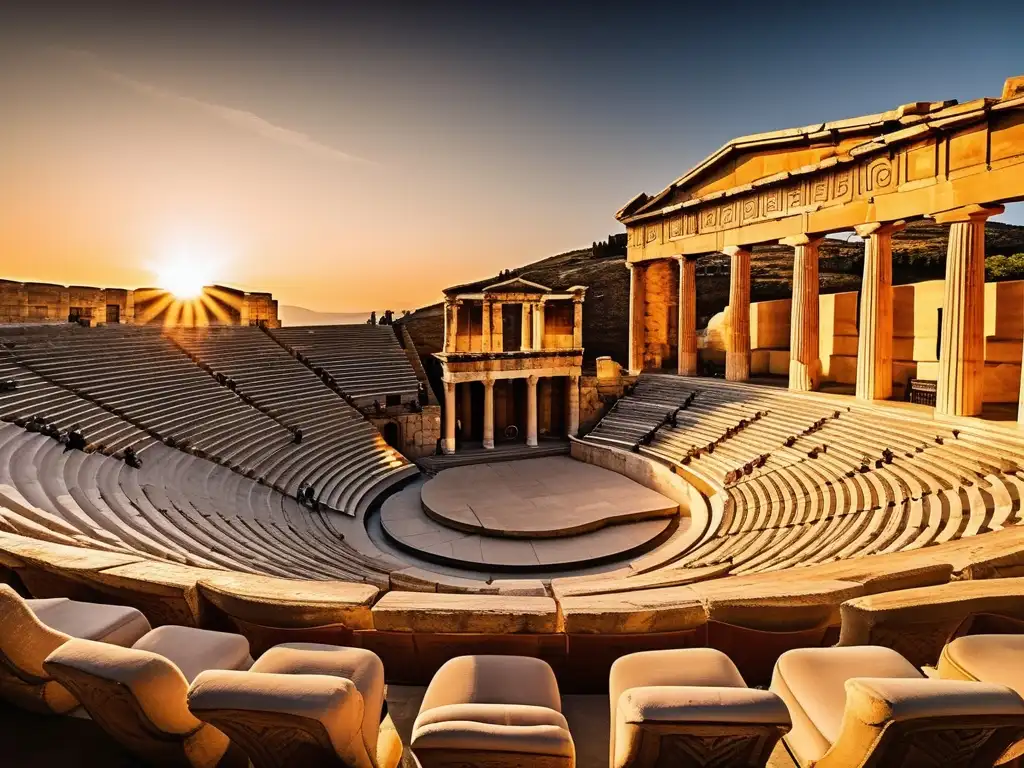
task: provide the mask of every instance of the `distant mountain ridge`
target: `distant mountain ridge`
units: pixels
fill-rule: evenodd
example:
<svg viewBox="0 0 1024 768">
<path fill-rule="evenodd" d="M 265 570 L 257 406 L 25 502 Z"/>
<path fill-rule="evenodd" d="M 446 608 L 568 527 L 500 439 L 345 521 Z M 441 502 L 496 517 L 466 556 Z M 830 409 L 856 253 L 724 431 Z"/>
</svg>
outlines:
<svg viewBox="0 0 1024 768">
<path fill-rule="evenodd" d="M 369 312 L 361 313 L 345 313 L 319 312 L 292 305 L 279 305 L 278 314 L 283 326 L 326 325 L 351 324 L 365 323 L 369 317 Z"/>
</svg>

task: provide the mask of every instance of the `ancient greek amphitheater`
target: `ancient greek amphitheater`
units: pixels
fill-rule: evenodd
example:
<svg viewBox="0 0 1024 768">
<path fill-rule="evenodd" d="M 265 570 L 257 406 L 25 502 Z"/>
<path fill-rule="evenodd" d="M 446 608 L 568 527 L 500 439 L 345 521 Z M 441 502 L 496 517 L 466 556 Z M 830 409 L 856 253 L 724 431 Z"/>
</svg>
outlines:
<svg viewBox="0 0 1024 768">
<path fill-rule="evenodd" d="M 5 282 L 0 284 L 0 712 L 11 765 L 394 766 L 802 766 L 1017 766 L 1024 747 L 1024 437 L 1018 418 L 1024 321 L 1022 284 L 984 282 L 986 219 L 1024 196 L 1024 79 L 1008 79 L 1000 98 L 907 104 L 888 112 L 735 139 L 653 196 L 638 194 L 616 214 L 628 231 L 628 359 L 587 356 L 596 292 L 569 273 L 554 286 L 519 274 L 453 287 L 444 292 L 436 349 L 415 338 L 409 324 L 280 327 L 274 298 L 215 286 L 186 307 L 165 294 Z M 893 288 L 891 238 L 924 218 L 948 227 L 945 281 Z M 864 271 L 859 293 L 819 295 L 819 247 L 824 237 L 854 230 L 863 239 Z M 793 249 L 792 300 L 750 304 L 752 250 L 779 242 Z M 719 252 L 730 256 L 730 303 L 714 334 L 697 328 L 698 263 Z"/>
</svg>

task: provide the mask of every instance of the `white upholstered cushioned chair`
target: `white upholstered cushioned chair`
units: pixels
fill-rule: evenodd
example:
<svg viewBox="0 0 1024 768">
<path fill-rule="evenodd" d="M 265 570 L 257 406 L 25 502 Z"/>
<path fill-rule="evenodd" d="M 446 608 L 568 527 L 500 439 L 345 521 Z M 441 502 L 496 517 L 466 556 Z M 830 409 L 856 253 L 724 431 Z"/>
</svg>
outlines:
<svg viewBox="0 0 1024 768">
<path fill-rule="evenodd" d="M 95 722 L 127 749 L 148 762 L 209 768 L 216 766 L 245 766 L 247 762 L 239 749 L 232 750 L 228 738 L 215 728 L 195 718 L 187 708 L 188 685 L 193 678 L 206 669 L 248 669 L 252 664 L 247 640 L 240 635 L 178 626 L 163 626 L 146 634 L 129 649 L 87 640 L 72 639 L 55 649 L 43 663 L 47 672 L 75 696 Z"/>
<path fill-rule="evenodd" d="M 640 652 L 618 658 L 611 668 L 609 686 L 611 712 L 610 761 L 611 768 L 645 768 L 658 765 L 670 755 L 679 766 L 724 765 L 764 766 L 780 737 L 790 728 L 790 717 L 784 702 L 772 692 L 749 689 L 733 662 L 723 653 L 714 649 L 699 648 Z"/>
<path fill-rule="evenodd" d="M 198 675 L 189 692 L 189 707 L 195 716 L 220 728 L 247 754 L 255 768 L 282 768 L 301 765 L 344 766 L 351 768 L 396 768 L 402 756 L 402 743 L 389 717 L 381 720 L 385 692 L 383 663 L 369 650 L 310 643 L 290 643 L 271 648 L 246 673 L 208 672 Z"/>
<path fill-rule="evenodd" d="M 71 638 L 83 638 L 115 645 L 130 645 L 151 629 L 149 623 L 139 610 L 129 607 L 87 603 L 60 598 L 25 600 L 7 585 L 0 584 L 0 696 L 31 711 L 64 714 L 79 706 L 74 697 L 43 668 L 43 662 L 50 653 Z"/>
<path fill-rule="evenodd" d="M 1024 634 L 979 634 L 960 637 L 947 644 L 943 649 L 938 664 L 938 674 L 942 679 L 972 681 L 995 683 L 1008 686 L 1024 697 Z M 1004 762 L 1024 756 L 1024 740 L 1010 748 L 1000 762 Z"/>
<path fill-rule="evenodd" d="M 775 667 L 771 687 L 788 705 L 794 725 L 784 741 L 802 768 L 818 767 L 940 765 L 949 768 L 977 768 L 991 766 L 1010 745 L 1024 735 L 1024 701 L 1013 691 L 1001 685 L 926 679 L 911 663 L 891 649 L 874 646 L 795 649 L 782 654 Z"/>
<path fill-rule="evenodd" d="M 411 747 L 422 768 L 479 764 L 494 768 L 528 765 L 538 768 L 574 768 L 575 750 L 566 720 L 561 712 L 561 702 L 556 679 L 549 665 L 540 659 L 514 656 L 463 656 L 449 660 L 435 674 L 426 692 L 413 728 Z"/>
</svg>

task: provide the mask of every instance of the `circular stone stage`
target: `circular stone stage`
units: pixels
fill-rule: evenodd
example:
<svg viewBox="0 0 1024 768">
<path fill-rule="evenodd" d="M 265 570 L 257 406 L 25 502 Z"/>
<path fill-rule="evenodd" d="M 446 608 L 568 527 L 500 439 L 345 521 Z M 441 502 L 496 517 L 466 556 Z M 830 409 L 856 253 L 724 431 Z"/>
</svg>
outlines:
<svg viewBox="0 0 1024 768">
<path fill-rule="evenodd" d="M 474 569 L 530 570 L 568 567 L 622 557 L 661 542 L 678 526 L 678 505 L 666 497 L 616 473 L 565 457 L 551 457 L 457 467 L 445 470 L 422 485 L 416 484 L 389 498 L 381 509 L 381 526 L 389 538 L 403 548 L 432 561 Z"/>
</svg>

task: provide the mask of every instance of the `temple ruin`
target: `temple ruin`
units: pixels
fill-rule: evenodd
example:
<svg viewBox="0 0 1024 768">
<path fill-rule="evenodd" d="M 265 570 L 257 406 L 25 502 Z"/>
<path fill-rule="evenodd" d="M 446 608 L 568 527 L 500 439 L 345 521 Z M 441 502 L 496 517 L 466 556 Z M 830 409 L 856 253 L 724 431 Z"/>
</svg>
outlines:
<svg viewBox="0 0 1024 768">
<path fill-rule="evenodd" d="M 750 250 L 756 244 L 779 243 L 793 247 L 794 260 L 789 345 L 789 388 L 797 392 L 818 389 L 822 374 L 817 245 L 829 234 L 853 231 L 864 240 L 865 262 L 857 322 L 856 396 L 863 400 L 887 399 L 893 394 L 893 334 L 894 312 L 890 237 L 912 219 L 927 217 L 950 227 L 941 332 L 942 342 L 935 373 L 937 413 L 952 416 L 979 416 L 984 398 L 985 325 L 984 222 L 1003 210 L 1003 203 L 1024 199 L 1024 76 L 1007 80 L 1000 98 L 983 98 L 961 104 L 952 101 L 911 103 L 888 112 L 734 139 L 653 197 L 640 193 L 616 214 L 629 231 L 628 266 L 631 270 L 629 370 L 670 370 L 697 375 L 696 292 L 695 262 L 703 255 L 721 252 L 731 257 L 730 296 L 726 337 L 726 379 L 745 382 L 751 374 Z"/>
</svg>

